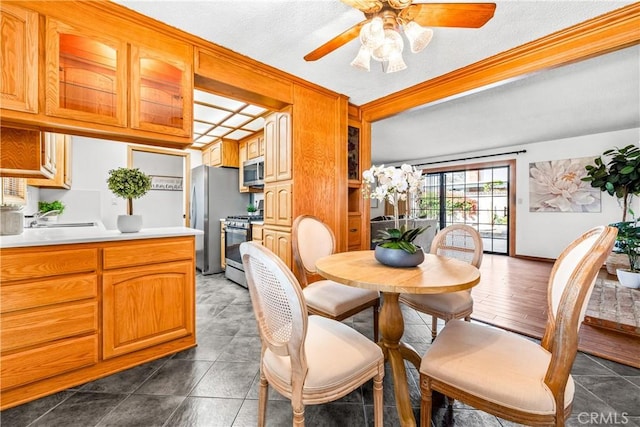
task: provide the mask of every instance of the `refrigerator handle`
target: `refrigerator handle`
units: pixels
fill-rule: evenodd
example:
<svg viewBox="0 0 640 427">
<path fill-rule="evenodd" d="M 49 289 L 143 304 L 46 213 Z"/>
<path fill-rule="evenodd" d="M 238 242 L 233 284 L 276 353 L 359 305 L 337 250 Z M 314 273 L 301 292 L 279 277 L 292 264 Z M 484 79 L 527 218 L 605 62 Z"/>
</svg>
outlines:
<svg viewBox="0 0 640 427">
<path fill-rule="evenodd" d="M 196 211 L 197 213 L 196 205 L 198 201 L 197 200 L 196 194 L 197 194 L 195 185 L 192 185 L 191 203 L 190 218 L 190 227 L 193 228 L 197 228 L 197 218 Z"/>
</svg>

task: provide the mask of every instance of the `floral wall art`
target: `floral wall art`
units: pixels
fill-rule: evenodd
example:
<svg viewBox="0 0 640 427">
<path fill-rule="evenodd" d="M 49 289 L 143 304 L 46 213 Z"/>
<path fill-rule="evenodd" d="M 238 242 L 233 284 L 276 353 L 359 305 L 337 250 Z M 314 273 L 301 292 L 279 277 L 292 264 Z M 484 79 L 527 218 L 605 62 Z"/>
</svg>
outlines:
<svg viewBox="0 0 640 427">
<path fill-rule="evenodd" d="M 587 175 L 585 166 L 593 162 L 593 158 L 589 157 L 582 158 L 546 161 L 537 162 L 529 164 L 529 212 L 601 212 L 601 193 L 599 189 L 591 187 L 590 183 L 580 180 Z"/>
</svg>

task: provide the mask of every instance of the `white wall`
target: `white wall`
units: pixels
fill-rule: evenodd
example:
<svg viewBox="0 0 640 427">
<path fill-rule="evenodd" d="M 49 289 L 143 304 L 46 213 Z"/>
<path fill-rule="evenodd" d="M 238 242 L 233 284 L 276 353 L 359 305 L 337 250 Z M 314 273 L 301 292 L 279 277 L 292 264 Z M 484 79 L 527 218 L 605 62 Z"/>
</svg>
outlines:
<svg viewBox="0 0 640 427">
<path fill-rule="evenodd" d="M 586 157 L 598 158 L 604 150 L 616 147 L 623 147 L 630 144 L 640 144 L 640 128 L 629 129 L 515 146 L 498 149 L 479 151 L 465 153 L 464 157 L 469 157 L 515 151 L 526 150 L 524 154 L 499 156 L 465 161 L 443 163 L 435 166 L 453 166 L 510 159 L 516 159 L 516 248 L 515 255 L 549 258 L 556 259 L 567 244 L 593 226 L 621 221 L 622 211 L 615 198 L 605 193 L 601 194 L 601 212 L 593 213 L 529 212 L 529 163 L 544 161 Z M 410 163 L 417 164 L 450 159 L 444 156 L 439 158 L 417 159 Z M 640 199 L 635 197 L 633 208 L 636 213 L 640 213 Z M 372 210 L 371 215 L 380 215 L 379 210 Z"/>
<path fill-rule="evenodd" d="M 127 143 L 83 137 L 74 136 L 72 154 L 72 185 L 71 190 L 57 190 L 28 188 L 29 196 L 33 195 L 44 201 L 60 200 L 67 206 L 60 220 L 66 222 L 100 220 L 107 229 L 116 229 L 117 215 L 126 214 L 126 200 L 117 197 L 108 189 L 106 181 L 108 176 L 108 170 L 120 167 L 127 167 Z M 189 150 L 192 168 L 203 162 L 200 150 Z M 33 200 L 29 200 L 30 208 Z"/>
</svg>

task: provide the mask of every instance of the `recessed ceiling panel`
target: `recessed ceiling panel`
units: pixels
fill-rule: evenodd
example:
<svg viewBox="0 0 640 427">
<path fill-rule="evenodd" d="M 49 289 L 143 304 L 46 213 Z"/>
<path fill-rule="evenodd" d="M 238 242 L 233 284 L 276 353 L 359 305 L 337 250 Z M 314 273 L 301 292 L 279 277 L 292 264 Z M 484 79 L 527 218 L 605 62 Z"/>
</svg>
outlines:
<svg viewBox="0 0 640 427">
<path fill-rule="evenodd" d="M 248 105 L 248 106 L 241 110 L 241 113 L 254 116 L 258 116 L 266 112 L 268 110 L 267 109 L 260 107 L 252 105 Z"/>
<path fill-rule="evenodd" d="M 231 115 L 231 113 L 227 111 L 214 108 L 207 107 L 199 104 L 194 104 L 194 119 L 200 121 L 217 124 L 223 121 Z"/>
<path fill-rule="evenodd" d="M 261 117 L 260 117 L 242 126 L 242 129 L 246 129 L 254 131 L 258 131 L 263 129 L 264 127 L 265 119 Z"/>
<path fill-rule="evenodd" d="M 238 129 L 233 132 L 225 136 L 225 138 L 237 140 L 241 139 L 251 134 L 252 132 L 247 131 L 239 129 Z"/>
<path fill-rule="evenodd" d="M 244 115 L 238 114 L 236 114 L 231 117 L 223 123 L 222 124 L 227 127 L 237 128 L 250 121 L 251 121 L 252 117 Z"/>
<path fill-rule="evenodd" d="M 223 136 L 232 131 L 234 129 L 219 126 L 215 128 L 208 132 L 208 135 L 218 136 Z"/>
<path fill-rule="evenodd" d="M 246 104 L 242 102 L 223 97 L 213 94 L 195 89 L 194 92 L 194 102 L 200 102 L 225 109 L 233 111 L 237 111 Z"/>
</svg>

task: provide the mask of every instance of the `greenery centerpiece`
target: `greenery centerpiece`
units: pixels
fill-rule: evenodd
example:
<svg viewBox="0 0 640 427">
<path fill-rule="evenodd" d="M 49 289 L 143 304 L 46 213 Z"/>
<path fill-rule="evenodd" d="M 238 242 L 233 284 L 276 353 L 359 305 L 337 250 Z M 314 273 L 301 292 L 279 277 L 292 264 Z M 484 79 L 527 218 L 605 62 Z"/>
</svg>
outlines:
<svg viewBox="0 0 640 427">
<path fill-rule="evenodd" d="M 362 174 L 365 185 L 363 192 L 364 198 L 373 198 L 381 202 L 385 201 L 391 204 L 394 210 L 394 227 L 381 230 L 373 240 L 376 244 L 376 259 L 382 263 L 387 263 L 380 258 L 382 253 L 393 253 L 382 249 L 400 250 L 412 257 L 395 252 L 391 255 L 395 259 L 394 266 L 416 266 L 424 260 L 424 252 L 412 242 L 429 227 L 408 228 L 409 211 L 412 200 L 420 191 L 422 172 L 407 164 L 398 167 L 373 166 Z M 404 216 L 404 223 L 400 225 L 399 210 L 400 201 L 405 202 L 406 210 Z"/>
<path fill-rule="evenodd" d="M 618 228 L 618 235 L 613 251 L 617 254 L 625 254 L 631 262 L 631 258 L 626 250 L 627 246 L 623 241 L 628 231 L 637 228 L 637 219 L 627 222 L 627 213 L 635 216 L 631 207 L 633 197 L 640 195 L 640 148 L 633 143 L 624 147 L 606 150 L 598 158 L 594 159 L 594 164 L 585 166 L 587 174 L 582 180 L 590 183 L 592 187 L 597 188 L 616 198 L 622 209 L 622 222 L 609 224 Z M 607 259 L 607 271 L 611 274 L 616 274 L 617 266 L 627 266 L 616 261 L 616 256 Z M 631 264 L 631 270 L 639 266 Z"/>
<path fill-rule="evenodd" d="M 257 209 L 255 205 L 253 204 L 249 204 L 246 209 L 247 209 L 247 213 L 250 215 L 255 215 L 257 211 Z"/>
<path fill-rule="evenodd" d="M 127 215 L 120 215 L 118 218 L 118 229 L 122 232 L 136 232 L 140 230 L 142 226 L 142 217 L 139 215 L 133 215 L 133 199 L 139 198 L 145 195 L 151 189 L 151 178 L 137 168 L 121 168 L 109 170 L 109 176 L 107 180 L 108 187 L 116 196 L 127 200 Z"/>
<path fill-rule="evenodd" d="M 51 202 L 41 201 L 38 202 L 38 212 L 42 214 L 53 211 L 57 211 L 57 215 L 62 214 L 66 206 L 61 202 L 56 200 Z"/>
</svg>

